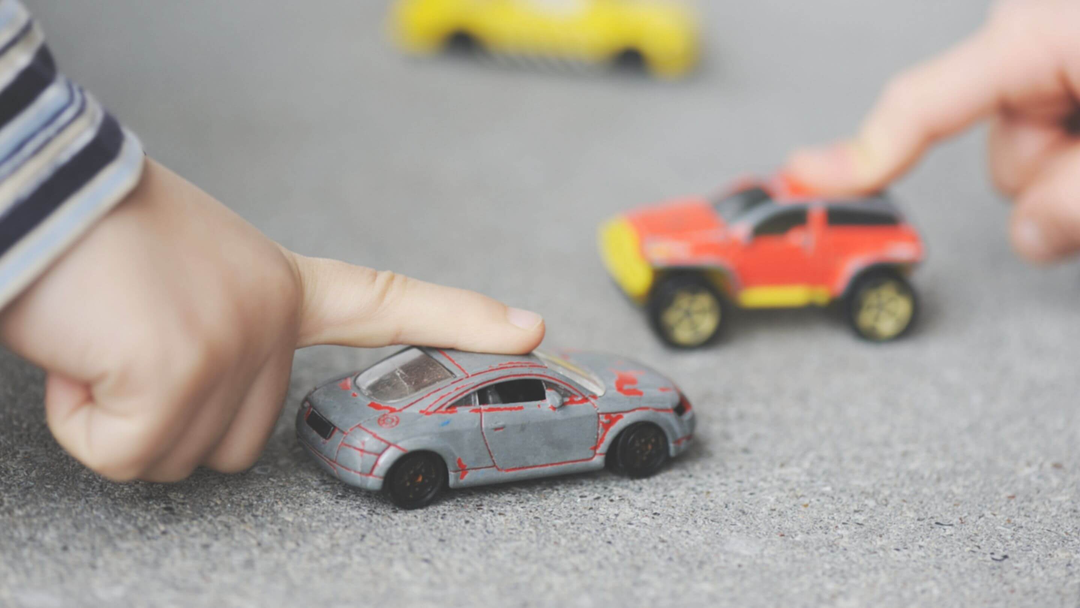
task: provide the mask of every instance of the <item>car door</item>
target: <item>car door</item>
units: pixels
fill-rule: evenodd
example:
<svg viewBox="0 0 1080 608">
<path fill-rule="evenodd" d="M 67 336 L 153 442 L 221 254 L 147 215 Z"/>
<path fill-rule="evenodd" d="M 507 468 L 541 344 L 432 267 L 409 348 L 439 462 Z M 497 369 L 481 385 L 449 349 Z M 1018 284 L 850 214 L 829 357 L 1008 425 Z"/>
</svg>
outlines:
<svg viewBox="0 0 1080 608">
<path fill-rule="evenodd" d="M 810 219 L 819 220 L 817 209 L 811 210 L 807 205 L 780 205 L 774 212 L 760 219 L 753 225 L 750 237 L 740 256 L 740 273 L 744 291 L 739 295 L 741 304 L 749 307 L 800 306 L 812 303 L 821 284 L 818 235 L 819 230 L 812 229 Z"/>
<path fill-rule="evenodd" d="M 504 471 L 574 462 L 591 459 L 597 436 L 598 418 L 595 407 L 587 401 L 570 404 L 565 396 L 552 397 L 542 380 L 537 378 L 521 378 L 495 383 L 478 391 L 484 436 L 497 467 Z"/>
<path fill-rule="evenodd" d="M 497 7 L 500 11 L 501 18 L 494 20 L 501 26 L 501 50 L 528 55 L 563 56 L 580 54 L 579 41 L 587 39 L 585 28 L 589 11 L 588 0 L 503 0 Z"/>
</svg>

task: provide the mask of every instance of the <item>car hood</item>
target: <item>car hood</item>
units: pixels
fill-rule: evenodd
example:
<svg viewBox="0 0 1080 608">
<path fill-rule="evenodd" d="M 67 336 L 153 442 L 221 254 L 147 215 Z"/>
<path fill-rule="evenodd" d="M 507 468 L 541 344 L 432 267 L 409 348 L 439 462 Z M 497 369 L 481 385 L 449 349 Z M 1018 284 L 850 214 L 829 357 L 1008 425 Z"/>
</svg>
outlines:
<svg viewBox="0 0 1080 608">
<path fill-rule="evenodd" d="M 633 227 L 643 242 L 651 238 L 674 239 L 693 233 L 723 230 L 725 226 L 723 221 L 716 213 L 708 200 L 700 196 L 674 200 L 652 206 L 637 209 L 626 213 L 626 218 Z"/>
<path fill-rule="evenodd" d="M 597 402 L 599 412 L 604 413 L 618 412 L 639 407 L 676 407 L 680 398 L 676 385 L 662 374 L 643 364 L 627 358 L 601 353 L 569 350 L 557 353 L 572 363 L 591 371 L 604 383 L 605 393 Z"/>
</svg>

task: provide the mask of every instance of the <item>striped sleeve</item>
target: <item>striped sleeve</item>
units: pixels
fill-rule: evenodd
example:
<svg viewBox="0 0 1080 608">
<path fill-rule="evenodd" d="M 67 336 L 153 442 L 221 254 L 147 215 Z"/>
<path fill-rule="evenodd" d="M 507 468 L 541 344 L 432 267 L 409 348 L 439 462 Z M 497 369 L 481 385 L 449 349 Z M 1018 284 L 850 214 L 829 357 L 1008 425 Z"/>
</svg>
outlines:
<svg viewBox="0 0 1080 608">
<path fill-rule="evenodd" d="M 143 152 L 138 139 L 115 121 L 92 96 L 58 72 L 40 29 L 18 0 L 0 0 L 0 310 L 20 293 L 98 219 L 105 214 L 138 184 L 143 164 Z"/>
</svg>

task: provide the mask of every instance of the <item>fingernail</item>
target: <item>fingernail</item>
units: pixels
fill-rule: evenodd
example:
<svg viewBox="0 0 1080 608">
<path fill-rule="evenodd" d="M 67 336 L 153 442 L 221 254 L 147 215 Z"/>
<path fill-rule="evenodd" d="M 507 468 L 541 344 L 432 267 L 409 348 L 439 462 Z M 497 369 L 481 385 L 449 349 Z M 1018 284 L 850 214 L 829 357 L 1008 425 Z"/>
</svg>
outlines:
<svg viewBox="0 0 1080 608">
<path fill-rule="evenodd" d="M 526 310 L 510 307 L 507 311 L 507 320 L 513 325 L 524 330 L 532 330 L 539 326 L 543 320 L 542 316 L 534 312 Z"/>
<path fill-rule="evenodd" d="M 1043 230 L 1035 221 L 1029 218 L 1025 218 L 1020 221 L 1017 226 L 1015 237 L 1017 247 L 1023 255 L 1036 259 L 1046 259 L 1052 254 Z"/>
</svg>

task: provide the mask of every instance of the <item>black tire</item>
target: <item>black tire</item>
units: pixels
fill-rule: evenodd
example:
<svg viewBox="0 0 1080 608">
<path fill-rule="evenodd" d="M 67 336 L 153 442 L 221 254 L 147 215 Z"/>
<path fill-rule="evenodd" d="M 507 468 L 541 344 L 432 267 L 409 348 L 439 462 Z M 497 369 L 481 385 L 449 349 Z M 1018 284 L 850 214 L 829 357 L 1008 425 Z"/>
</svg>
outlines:
<svg viewBox="0 0 1080 608">
<path fill-rule="evenodd" d="M 467 32 L 458 30 L 452 33 L 445 40 L 443 49 L 447 53 L 461 55 L 471 55 L 479 53 L 482 49 L 482 46 L 474 36 Z"/>
<path fill-rule="evenodd" d="M 721 333 L 728 315 L 728 304 L 718 291 L 705 277 L 695 274 L 678 274 L 663 279 L 653 290 L 647 305 L 647 310 L 651 326 L 664 343 L 674 348 L 685 349 L 697 348 L 714 342 Z"/>
<path fill-rule="evenodd" d="M 623 51 L 614 56 L 611 62 L 612 67 L 617 71 L 634 74 L 643 74 L 647 73 L 647 63 L 643 54 L 637 49 L 630 48 Z"/>
<path fill-rule="evenodd" d="M 670 446 L 667 436 L 661 428 L 651 423 L 643 422 L 634 424 L 622 432 L 616 440 L 616 448 L 614 453 L 615 469 L 632 478 L 643 478 L 655 475 L 666 463 L 670 454 Z"/>
<path fill-rule="evenodd" d="M 870 271 L 856 278 L 849 291 L 845 304 L 845 315 L 850 327 L 860 338 L 873 342 L 885 342 L 897 339 L 907 334 L 913 326 L 918 315 L 918 299 L 914 290 L 909 281 L 901 274 L 893 269 L 880 269 Z"/>
<path fill-rule="evenodd" d="M 387 493 L 394 504 L 403 509 L 415 509 L 427 506 L 439 495 L 446 486 L 447 478 L 447 469 L 441 458 L 431 452 L 418 452 L 405 455 L 393 466 L 385 481 Z"/>
</svg>

